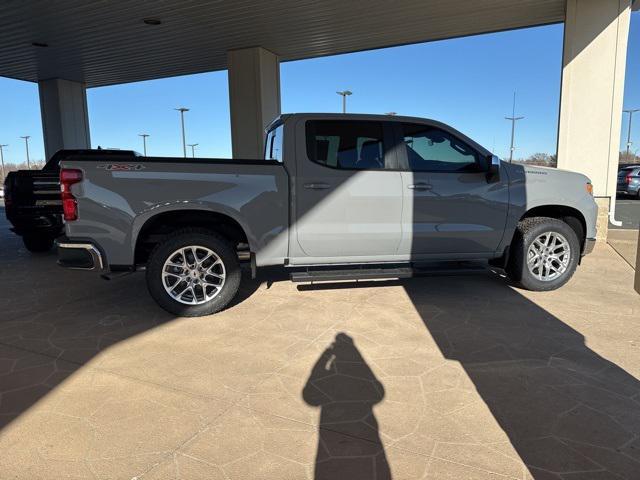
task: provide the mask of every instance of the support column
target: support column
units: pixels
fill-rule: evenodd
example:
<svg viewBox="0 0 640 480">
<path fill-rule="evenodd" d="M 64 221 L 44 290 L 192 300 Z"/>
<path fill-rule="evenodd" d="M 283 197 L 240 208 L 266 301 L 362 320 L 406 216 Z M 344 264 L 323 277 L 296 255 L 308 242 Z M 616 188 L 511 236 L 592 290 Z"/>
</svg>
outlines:
<svg viewBox="0 0 640 480">
<path fill-rule="evenodd" d="M 263 157 L 264 141 L 265 137 L 264 130 L 269 123 L 280 114 L 280 89 L 279 60 L 276 54 L 259 47 L 228 51 L 228 74 L 233 158 L 241 158 L 258 159 Z"/>
<path fill-rule="evenodd" d="M 631 6 L 631 0 L 567 0 L 564 39 L 563 68 L 558 143 L 558 167 L 585 173 L 593 183 L 596 200 L 599 206 L 598 227 L 598 239 L 606 240 L 610 204 L 616 193 L 616 178 L 619 154 L 626 59 Z"/>
<path fill-rule="evenodd" d="M 635 266 L 635 277 L 634 286 L 635 290 L 639 295 L 640 293 L 640 228 L 638 234 L 638 237 L 637 250 Z"/>
<path fill-rule="evenodd" d="M 51 79 L 38 82 L 43 131 L 46 157 L 48 159 L 60 149 L 79 149 L 90 148 L 89 124 L 86 97 L 86 89 L 83 83 L 60 79 Z"/>
</svg>

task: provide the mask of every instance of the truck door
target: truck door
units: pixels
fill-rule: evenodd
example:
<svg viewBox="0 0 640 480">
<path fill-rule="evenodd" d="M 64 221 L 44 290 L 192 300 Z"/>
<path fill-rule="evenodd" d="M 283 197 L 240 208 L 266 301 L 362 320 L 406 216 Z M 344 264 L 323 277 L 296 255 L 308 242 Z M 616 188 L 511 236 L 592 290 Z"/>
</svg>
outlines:
<svg viewBox="0 0 640 480">
<path fill-rule="evenodd" d="M 302 257 L 315 257 L 315 261 L 339 261 L 338 257 L 350 257 L 350 261 L 365 261 L 365 257 L 391 256 L 396 254 L 401 238 L 402 188 L 401 173 L 395 169 L 395 155 L 388 152 L 393 133 L 383 122 L 364 120 L 308 120 L 299 122 L 296 128 L 296 174 L 294 178 L 294 198 L 295 237 Z"/>
<path fill-rule="evenodd" d="M 402 174 L 404 195 L 402 252 L 407 252 L 414 256 L 431 255 L 466 254 L 483 256 L 493 254 L 501 241 L 504 230 L 508 208 L 508 187 L 505 177 L 497 182 L 489 182 L 486 175 L 487 159 L 467 142 L 458 137 L 456 133 L 434 125 L 424 124 L 398 123 L 395 130 L 398 136 L 400 162 L 405 170 Z"/>
</svg>

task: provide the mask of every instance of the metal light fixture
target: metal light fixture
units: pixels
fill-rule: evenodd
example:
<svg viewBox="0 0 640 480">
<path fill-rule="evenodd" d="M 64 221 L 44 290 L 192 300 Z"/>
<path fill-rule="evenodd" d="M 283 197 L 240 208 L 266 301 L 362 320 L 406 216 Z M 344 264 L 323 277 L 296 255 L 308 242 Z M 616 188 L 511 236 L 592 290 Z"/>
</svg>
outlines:
<svg viewBox="0 0 640 480">
<path fill-rule="evenodd" d="M 183 158 L 187 158 L 186 147 L 186 137 L 185 132 L 184 117 L 184 113 L 189 111 L 189 109 L 184 107 L 178 107 L 180 108 L 175 108 L 173 109 L 180 112 L 181 124 L 182 139 L 183 153 Z"/>
<path fill-rule="evenodd" d="M 341 96 L 342 96 L 342 113 L 346 113 L 346 97 L 352 95 L 353 92 L 352 92 L 348 90 L 345 90 L 341 91 L 337 91 L 336 93 Z"/>
</svg>

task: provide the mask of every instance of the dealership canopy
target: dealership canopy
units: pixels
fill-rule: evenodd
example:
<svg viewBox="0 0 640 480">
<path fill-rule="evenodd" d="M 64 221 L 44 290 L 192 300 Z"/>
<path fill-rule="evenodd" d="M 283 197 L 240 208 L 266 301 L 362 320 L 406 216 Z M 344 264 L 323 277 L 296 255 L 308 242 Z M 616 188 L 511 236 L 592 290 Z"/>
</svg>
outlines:
<svg viewBox="0 0 640 480">
<path fill-rule="evenodd" d="M 182 0 L 147 1 L 104 0 L 100 1 L 72 0 L 46 1 L 22 0 L 1 2 L 0 7 L 0 75 L 23 80 L 34 81 L 58 78 L 82 82 L 91 87 L 224 69 L 228 67 L 227 51 L 257 46 L 276 53 L 282 61 L 302 59 L 537 25 L 564 21 L 566 0 L 402 0 L 236 0 L 232 1 Z"/>
</svg>

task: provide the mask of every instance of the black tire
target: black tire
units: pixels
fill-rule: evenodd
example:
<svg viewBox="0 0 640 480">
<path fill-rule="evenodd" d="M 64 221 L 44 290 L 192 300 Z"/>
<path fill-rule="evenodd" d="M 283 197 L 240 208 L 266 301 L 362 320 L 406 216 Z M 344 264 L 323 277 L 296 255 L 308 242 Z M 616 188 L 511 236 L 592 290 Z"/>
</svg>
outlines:
<svg viewBox="0 0 640 480">
<path fill-rule="evenodd" d="M 576 270 L 581 252 L 580 242 L 574 230 L 566 223 L 558 219 L 545 217 L 534 217 L 524 219 L 518 224 L 511 247 L 509 263 L 506 270 L 509 277 L 515 284 L 525 289 L 535 291 L 545 291 L 554 290 L 565 284 L 572 276 Z M 568 243 L 570 250 L 568 263 L 564 272 L 552 280 L 540 280 L 529 269 L 527 263 L 527 253 L 532 242 L 539 236 L 547 232 L 552 232 L 562 235 Z"/>
<path fill-rule="evenodd" d="M 236 252 L 233 245 L 224 237 L 212 231 L 196 228 L 188 228 L 174 232 L 157 245 L 151 253 L 146 267 L 146 279 L 149 292 L 156 302 L 164 309 L 173 314 L 186 317 L 191 317 L 209 315 L 224 309 L 235 296 L 239 288 L 241 280 L 241 271 Z M 194 305 L 185 304 L 173 298 L 165 289 L 162 276 L 164 264 L 174 252 L 185 246 L 200 246 L 212 250 L 223 263 L 226 278 L 219 292 L 211 299 L 205 303 Z"/>
<path fill-rule="evenodd" d="M 52 247 L 54 242 L 53 238 L 45 235 L 29 234 L 22 237 L 25 248 L 29 251 L 33 253 L 41 253 L 50 251 Z"/>
</svg>

